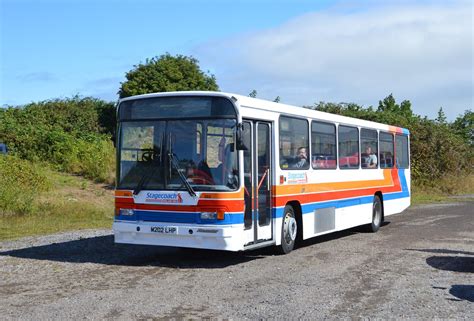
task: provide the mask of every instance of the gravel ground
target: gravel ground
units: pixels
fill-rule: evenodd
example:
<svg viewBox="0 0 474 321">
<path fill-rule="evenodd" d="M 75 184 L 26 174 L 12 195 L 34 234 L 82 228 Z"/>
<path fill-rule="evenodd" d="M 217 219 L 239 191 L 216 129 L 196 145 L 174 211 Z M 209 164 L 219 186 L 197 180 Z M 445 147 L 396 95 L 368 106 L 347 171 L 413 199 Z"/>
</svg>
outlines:
<svg viewBox="0 0 474 321">
<path fill-rule="evenodd" d="M 115 245 L 110 230 L 72 232 L 0 243 L 0 319 L 202 319 L 250 319 L 277 318 L 281 319 L 400 318 L 432 319 L 439 318 L 473 319 L 474 309 L 474 202 L 470 202 L 413 207 L 402 214 L 389 217 L 384 227 L 376 234 L 364 233 L 354 229 L 317 238 L 305 242 L 297 249 L 285 256 L 274 255 L 271 249 L 240 253 L 124 245 Z"/>
</svg>

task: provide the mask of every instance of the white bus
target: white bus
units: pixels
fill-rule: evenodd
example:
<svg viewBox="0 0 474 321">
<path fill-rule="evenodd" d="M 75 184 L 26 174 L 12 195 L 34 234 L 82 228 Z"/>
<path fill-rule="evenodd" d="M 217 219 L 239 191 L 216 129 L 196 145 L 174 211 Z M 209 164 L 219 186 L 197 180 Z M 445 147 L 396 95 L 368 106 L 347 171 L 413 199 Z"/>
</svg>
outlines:
<svg viewBox="0 0 474 321">
<path fill-rule="evenodd" d="M 117 182 L 115 198 L 114 236 L 117 243 L 140 244 L 238 251 L 248 250 L 266 246 L 276 246 L 285 254 L 292 250 L 296 240 L 301 240 L 362 225 L 376 233 L 386 216 L 402 212 L 410 205 L 410 166 L 408 130 L 383 124 L 222 92 L 169 92 L 128 97 L 120 100 L 118 108 L 117 163 Z"/>
</svg>

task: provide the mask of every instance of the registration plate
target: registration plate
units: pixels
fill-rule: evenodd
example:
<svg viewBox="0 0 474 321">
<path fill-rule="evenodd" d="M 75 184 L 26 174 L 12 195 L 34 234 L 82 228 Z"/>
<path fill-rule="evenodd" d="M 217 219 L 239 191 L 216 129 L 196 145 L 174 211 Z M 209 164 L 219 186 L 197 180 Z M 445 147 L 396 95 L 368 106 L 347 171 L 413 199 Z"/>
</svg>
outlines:
<svg viewBox="0 0 474 321">
<path fill-rule="evenodd" d="M 162 226 L 158 227 L 151 227 L 151 232 L 159 233 L 164 234 L 177 234 L 177 227 L 171 226 Z"/>
</svg>

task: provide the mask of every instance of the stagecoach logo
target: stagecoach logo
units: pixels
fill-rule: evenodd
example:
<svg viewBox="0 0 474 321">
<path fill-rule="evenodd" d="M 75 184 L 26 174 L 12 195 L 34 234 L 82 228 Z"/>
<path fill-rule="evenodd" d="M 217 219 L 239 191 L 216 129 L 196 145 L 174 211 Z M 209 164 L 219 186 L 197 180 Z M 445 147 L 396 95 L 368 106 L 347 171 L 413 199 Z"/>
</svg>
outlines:
<svg viewBox="0 0 474 321">
<path fill-rule="evenodd" d="M 179 204 L 183 203 L 183 200 L 180 193 L 157 193 L 147 192 L 145 201 L 148 202 L 156 203 L 171 204 Z"/>
<path fill-rule="evenodd" d="M 288 173 L 288 177 L 287 180 L 288 184 L 296 184 L 307 183 L 307 177 L 306 173 Z"/>
</svg>

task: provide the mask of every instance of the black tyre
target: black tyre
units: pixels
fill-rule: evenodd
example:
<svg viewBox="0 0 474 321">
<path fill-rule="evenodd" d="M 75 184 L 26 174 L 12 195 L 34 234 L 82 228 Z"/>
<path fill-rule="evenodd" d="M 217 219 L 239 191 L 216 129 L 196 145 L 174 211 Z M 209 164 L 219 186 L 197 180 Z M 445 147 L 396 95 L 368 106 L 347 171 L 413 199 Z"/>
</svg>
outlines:
<svg viewBox="0 0 474 321">
<path fill-rule="evenodd" d="M 370 225 L 368 226 L 369 232 L 373 232 L 374 233 L 378 231 L 382 223 L 383 219 L 383 215 L 382 202 L 379 196 L 375 195 L 374 197 L 373 206 L 372 221 Z"/>
<path fill-rule="evenodd" d="M 295 245 L 296 238 L 298 233 L 297 223 L 295 214 L 294 210 L 292 206 L 287 205 L 284 209 L 284 213 L 282 222 L 281 241 L 280 251 L 282 254 L 286 254 L 292 251 Z"/>
</svg>

